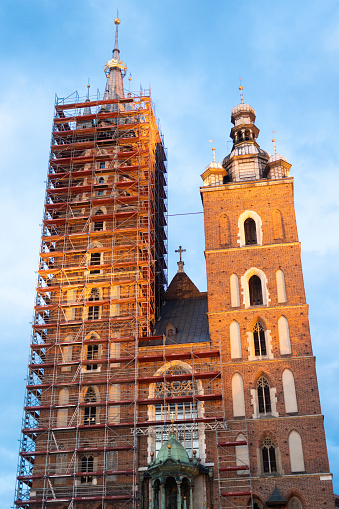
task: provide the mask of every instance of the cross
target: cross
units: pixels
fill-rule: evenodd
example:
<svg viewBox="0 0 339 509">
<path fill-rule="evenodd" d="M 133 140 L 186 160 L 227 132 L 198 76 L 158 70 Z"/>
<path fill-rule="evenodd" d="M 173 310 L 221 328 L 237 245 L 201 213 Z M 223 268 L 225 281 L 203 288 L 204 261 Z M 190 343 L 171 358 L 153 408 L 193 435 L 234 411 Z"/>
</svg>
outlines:
<svg viewBox="0 0 339 509">
<path fill-rule="evenodd" d="M 179 246 L 179 249 L 174 251 L 177 253 L 180 253 L 180 263 L 182 260 L 181 256 L 183 252 L 186 252 L 186 249 L 182 249 L 182 246 Z"/>
</svg>

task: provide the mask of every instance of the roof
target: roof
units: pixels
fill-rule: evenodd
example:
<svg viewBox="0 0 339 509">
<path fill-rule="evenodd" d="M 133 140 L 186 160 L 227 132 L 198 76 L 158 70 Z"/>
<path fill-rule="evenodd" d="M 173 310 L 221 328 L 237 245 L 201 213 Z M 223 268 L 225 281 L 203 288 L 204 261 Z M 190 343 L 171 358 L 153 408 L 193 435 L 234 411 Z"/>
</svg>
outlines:
<svg viewBox="0 0 339 509">
<path fill-rule="evenodd" d="M 154 464 L 163 463 L 170 458 L 174 461 L 182 463 L 190 463 L 189 458 L 187 452 L 183 446 L 177 441 L 175 435 L 171 434 L 168 441 L 163 444 L 158 453 Z"/>
<path fill-rule="evenodd" d="M 185 272 L 178 272 L 174 277 L 167 290 L 164 297 L 165 301 L 161 311 L 161 315 L 155 325 L 154 335 L 165 335 L 166 331 L 166 327 L 170 324 L 175 327 L 176 331 L 175 335 L 166 338 L 166 344 L 176 344 L 204 342 L 209 341 L 208 318 L 207 319 L 208 304 L 206 292 L 200 292 L 187 275 Z M 162 344 L 162 340 L 155 340 L 152 344 Z"/>
<path fill-rule="evenodd" d="M 196 297 L 200 297 L 201 293 L 188 276 L 185 272 L 177 272 L 169 285 L 164 297 L 166 301 L 173 299 L 181 298 L 182 299 Z"/>
<path fill-rule="evenodd" d="M 283 498 L 278 489 L 276 485 L 269 499 L 266 501 L 266 505 L 269 506 L 281 505 L 285 505 L 287 501 Z"/>
</svg>

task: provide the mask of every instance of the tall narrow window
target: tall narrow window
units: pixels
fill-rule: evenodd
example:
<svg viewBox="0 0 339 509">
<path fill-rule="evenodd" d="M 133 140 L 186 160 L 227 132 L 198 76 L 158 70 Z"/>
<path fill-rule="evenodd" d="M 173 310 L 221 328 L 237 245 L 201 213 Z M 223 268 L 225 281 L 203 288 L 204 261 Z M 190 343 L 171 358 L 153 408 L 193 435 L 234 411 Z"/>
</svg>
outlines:
<svg viewBox="0 0 339 509">
<path fill-rule="evenodd" d="M 247 218 L 244 223 L 245 243 L 247 245 L 252 245 L 257 244 L 257 239 L 256 224 L 253 218 Z"/>
<path fill-rule="evenodd" d="M 230 277 L 230 282 L 231 302 L 231 306 L 234 307 L 239 307 L 240 305 L 239 285 L 238 278 L 237 274 L 233 273 Z"/>
<path fill-rule="evenodd" d="M 289 449 L 290 458 L 291 472 L 296 472 L 300 473 L 305 471 L 305 467 L 304 460 L 302 443 L 300 434 L 296 430 L 292 430 L 290 434 L 288 439 Z"/>
<path fill-rule="evenodd" d="M 230 332 L 231 354 L 231 358 L 234 359 L 238 359 L 242 357 L 241 345 L 240 330 L 239 324 L 237 321 L 233 320 L 231 323 L 230 328 Z"/>
<path fill-rule="evenodd" d="M 99 313 L 100 307 L 98 306 L 89 306 L 88 313 L 88 318 L 89 320 L 98 319 L 99 317 Z M 90 294 L 89 301 L 98 301 L 100 297 L 98 288 L 93 288 Z"/>
<path fill-rule="evenodd" d="M 249 279 L 249 283 L 250 304 L 251 306 L 256 305 L 262 305 L 263 303 L 262 286 L 260 277 L 256 275 L 254 275 Z"/>
<path fill-rule="evenodd" d="M 93 468 L 94 464 L 93 457 L 92 455 L 88 456 L 83 456 L 81 460 L 81 472 L 87 474 L 93 472 Z M 87 483 L 92 482 L 92 476 L 90 475 L 83 475 L 85 476 L 81 476 L 81 483 Z"/>
<path fill-rule="evenodd" d="M 97 345 L 88 345 L 87 350 L 87 360 L 94 360 L 98 358 L 99 348 L 100 347 L 96 344 Z M 89 364 L 85 366 L 87 370 L 96 370 L 98 366 L 97 364 Z"/>
<path fill-rule="evenodd" d="M 101 263 L 101 253 L 91 253 L 90 260 L 90 265 L 100 265 Z M 93 269 L 95 270 L 90 270 L 90 274 L 95 274 L 100 273 L 100 270 L 98 269 Z"/>
<path fill-rule="evenodd" d="M 262 448 L 263 471 L 265 473 L 270 473 L 277 472 L 276 458 L 275 447 L 271 439 L 267 438 L 263 441 Z"/>
<path fill-rule="evenodd" d="M 266 378 L 262 376 L 258 379 L 257 384 L 257 390 L 258 400 L 259 414 L 264 414 L 271 413 L 271 406 L 270 389 L 269 384 Z"/>
<path fill-rule="evenodd" d="M 95 220 L 94 225 L 94 231 L 102 231 L 103 229 L 103 221 L 99 221 Z M 100 209 L 98 210 L 97 210 L 95 214 L 96 216 L 104 214 L 103 213 Z"/>
<path fill-rule="evenodd" d="M 283 239 L 284 237 L 283 220 L 281 211 L 277 209 L 275 209 L 272 213 L 272 217 L 273 229 L 274 239 Z"/>
<path fill-rule="evenodd" d="M 241 376 L 239 373 L 235 373 L 232 377 L 232 391 L 233 409 L 233 413 L 234 417 L 245 417 L 245 403 L 244 398 L 243 381 Z"/>
<path fill-rule="evenodd" d="M 291 354 L 291 345 L 290 338 L 288 321 L 287 321 L 286 317 L 282 316 L 278 318 L 278 328 L 279 338 L 280 352 L 282 355 L 287 354 Z"/>
<path fill-rule="evenodd" d="M 258 321 L 255 325 L 253 329 L 253 334 L 254 346 L 255 356 L 263 356 L 267 355 L 266 339 L 265 334 L 265 330 L 262 324 Z"/>
<path fill-rule="evenodd" d="M 91 425 L 96 424 L 96 418 L 97 408 L 94 406 L 87 406 L 86 408 L 85 406 L 84 419 L 84 424 L 87 425 Z M 96 402 L 96 395 L 94 390 L 91 386 L 87 391 L 85 397 L 85 402 L 87 403 L 91 403 Z"/>
<path fill-rule="evenodd" d="M 287 300 L 286 295 L 285 280 L 283 271 L 279 268 L 276 272 L 277 293 L 277 295 L 279 304 L 280 303 L 285 303 Z"/>
</svg>

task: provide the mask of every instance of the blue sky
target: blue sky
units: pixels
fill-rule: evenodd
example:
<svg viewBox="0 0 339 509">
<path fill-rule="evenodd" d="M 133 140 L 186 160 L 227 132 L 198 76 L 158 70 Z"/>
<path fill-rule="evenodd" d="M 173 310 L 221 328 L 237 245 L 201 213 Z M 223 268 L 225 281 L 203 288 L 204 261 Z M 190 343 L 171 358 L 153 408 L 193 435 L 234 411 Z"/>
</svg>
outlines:
<svg viewBox="0 0 339 509">
<path fill-rule="evenodd" d="M 213 139 L 218 161 L 230 151 L 229 137 L 231 108 L 239 102 L 239 76 L 243 78 L 245 100 L 255 108 L 260 132 L 258 141 L 265 150 L 272 152 L 272 130 L 276 130 L 277 150 L 291 162 L 295 185 L 296 210 L 300 237 L 307 299 L 310 306 L 310 322 L 328 443 L 331 470 L 334 474 L 335 492 L 339 492 L 339 439 L 337 431 L 338 407 L 339 339 L 337 290 L 339 283 L 338 255 L 339 245 L 338 225 L 339 147 L 337 136 L 339 62 L 339 6 L 337 0 L 275 0 L 240 1 L 226 0 L 174 0 L 167 2 L 156 0 L 123 0 L 118 7 L 121 20 L 119 39 L 122 58 L 132 75 L 132 91 L 150 86 L 169 154 L 169 214 L 202 211 L 199 193 L 200 175 L 211 159 L 211 144 L 208 140 Z M 85 96 L 88 77 L 92 93 L 105 88 L 103 65 L 110 58 L 114 40 L 114 20 L 117 5 L 107 0 L 73 0 L 67 3 L 48 0 L 2 0 L 0 7 L 0 112 L 2 248 L 0 252 L 0 316 L 2 325 L 1 396 L 3 415 L 0 424 L 0 509 L 6 509 L 12 504 L 13 497 L 32 311 L 33 307 L 40 234 L 54 100 L 54 94 L 64 98 L 76 90 Z M 175 250 L 180 243 L 186 250 L 184 259 L 186 272 L 201 290 L 206 290 L 202 215 L 169 217 L 169 275 L 171 280 L 176 270 Z"/>
</svg>

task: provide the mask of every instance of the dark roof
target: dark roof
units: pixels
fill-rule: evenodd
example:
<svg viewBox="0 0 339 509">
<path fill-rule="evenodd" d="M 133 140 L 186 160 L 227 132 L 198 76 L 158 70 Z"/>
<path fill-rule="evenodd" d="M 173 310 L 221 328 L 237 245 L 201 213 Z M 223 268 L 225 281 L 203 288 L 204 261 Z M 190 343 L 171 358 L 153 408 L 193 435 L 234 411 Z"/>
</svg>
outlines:
<svg viewBox="0 0 339 509">
<path fill-rule="evenodd" d="M 176 329 L 176 335 L 166 338 L 166 344 L 174 344 L 204 342 L 209 341 L 207 310 L 207 295 L 199 292 L 201 296 L 193 298 L 173 299 L 166 301 L 162 309 L 161 315 L 160 319 L 156 323 L 154 335 L 163 335 L 168 324 L 172 324 Z M 161 340 L 159 344 L 163 342 Z"/>
<path fill-rule="evenodd" d="M 276 485 L 270 497 L 266 502 L 267 507 L 268 506 L 285 505 L 287 501 L 283 498 L 278 489 Z"/>
<path fill-rule="evenodd" d="M 164 297 L 166 301 L 173 299 L 184 299 L 196 297 L 199 297 L 204 294 L 198 291 L 198 289 L 190 279 L 185 272 L 177 272 L 169 285 Z"/>
</svg>

